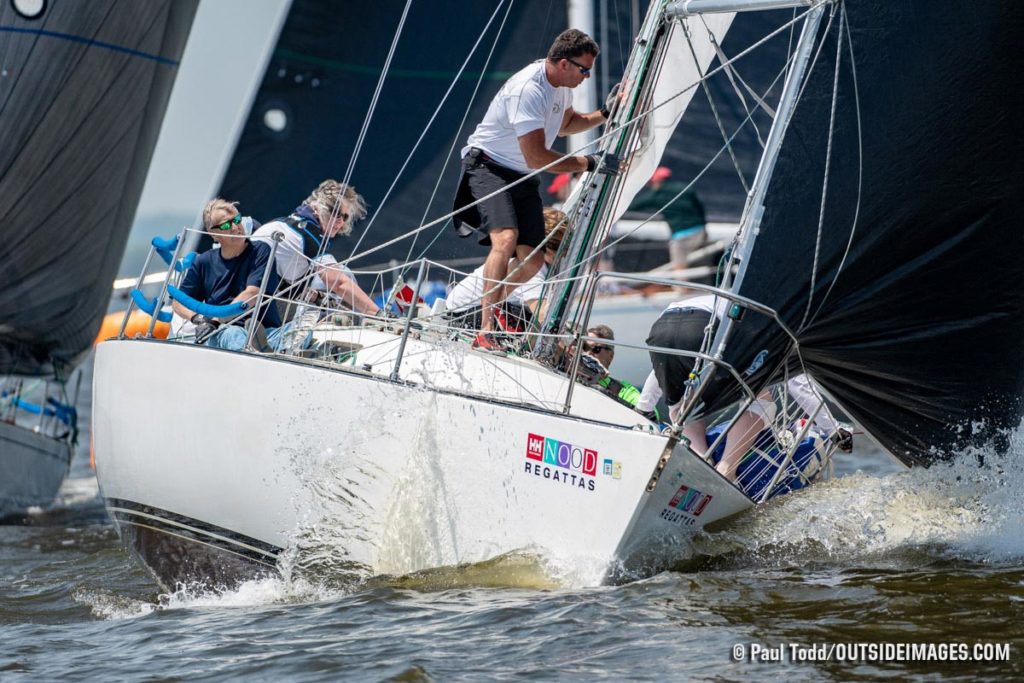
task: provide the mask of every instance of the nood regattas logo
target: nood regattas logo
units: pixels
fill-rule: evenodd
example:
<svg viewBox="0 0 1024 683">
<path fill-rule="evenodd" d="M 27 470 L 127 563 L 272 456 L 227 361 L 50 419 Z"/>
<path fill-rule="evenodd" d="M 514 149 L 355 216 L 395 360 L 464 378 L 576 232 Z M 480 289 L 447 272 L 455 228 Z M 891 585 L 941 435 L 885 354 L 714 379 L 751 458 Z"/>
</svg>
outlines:
<svg viewBox="0 0 1024 683">
<path fill-rule="evenodd" d="M 533 475 L 590 491 L 595 490 L 595 478 L 598 462 L 598 451 L 530 433 L 527 440 L 525 471 Z"/>
<path fill-rule="evenodd" d="M 696 524 L 696 517 L 700 516 L 712 499 L 713 495 L 704 493 L 686 485 L 681 485 L 677 491 L 670 500 L 667 507 L 662 510 L 660 514 L 661 518 L 669 521 L 688 526 Z"/>
</svg>

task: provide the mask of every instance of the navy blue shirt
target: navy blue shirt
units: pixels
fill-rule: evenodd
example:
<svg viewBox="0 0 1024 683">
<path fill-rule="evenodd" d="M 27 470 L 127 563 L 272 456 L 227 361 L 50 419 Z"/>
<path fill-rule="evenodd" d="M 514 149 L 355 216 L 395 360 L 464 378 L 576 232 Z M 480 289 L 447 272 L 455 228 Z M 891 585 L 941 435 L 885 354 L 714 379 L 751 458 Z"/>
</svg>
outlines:
<svg viewBox="0 0 1024 683">
<path fill-rule="evenodd" d="M 259 288 L 270 256 L 271 248 L 266 243 L 247 241 L 247 247 L 242 253 L 231 259 L 224 259 L 219 248 L 209 250 L 199 255 L 187 273 L 180 288 L 183 292 L 199 301 L 212 305 L 228 305 L 249 285 Z M 263 306 L 261 321 L 266 328 L 276 328 L 281 326 L 281 318 L 273 301 Z M 276 290 L 279 279 L 276 268 L 271 266 L 266 292 L 272 293 Z"/>
</svg>

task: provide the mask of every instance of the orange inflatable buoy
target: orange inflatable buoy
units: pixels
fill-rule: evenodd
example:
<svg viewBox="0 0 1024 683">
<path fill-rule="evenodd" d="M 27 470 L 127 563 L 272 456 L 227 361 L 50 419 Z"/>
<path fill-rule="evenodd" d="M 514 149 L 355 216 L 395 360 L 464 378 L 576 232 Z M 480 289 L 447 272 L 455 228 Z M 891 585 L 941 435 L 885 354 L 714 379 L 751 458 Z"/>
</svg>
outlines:
<svg viewBox="0 0 1024 683">
<path fill-rule="evenodd" d="M 106 315 L 103 320 L 99 333 L 96 338 L 94 345 L 118 335 L 125 312 L 114 312 Z M 143 311 L 133 310 L 125 328 L 125 336 L 130 338 L 140 335 L 145 335 L 149 327 L 151 317 Z M 170 324 L 157 321 L 153 331 L 153 336 L 160 339 L 165 339 L 169 336 Z"/>
</svg>

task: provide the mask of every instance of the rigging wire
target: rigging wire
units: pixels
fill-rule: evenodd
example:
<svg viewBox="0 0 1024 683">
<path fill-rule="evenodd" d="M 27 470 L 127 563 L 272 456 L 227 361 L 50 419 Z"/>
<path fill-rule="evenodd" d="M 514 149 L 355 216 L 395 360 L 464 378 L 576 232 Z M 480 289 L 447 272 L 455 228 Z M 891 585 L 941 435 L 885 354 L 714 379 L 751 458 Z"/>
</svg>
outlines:
<svg viewBox="0 0 1024 683">
<path fill-rule="evenodd" d="M 798 331 L 804 329 L 811 311 L 818 269 L 828 194 L 829 177 L 831 166 L 840 72 L 843 40 L 844 14 L 840 14 L 840 21 L 837 32 L 836 59 L 833 78 L 833 86 L 826 151 L 825 164 L 823 174 L 821 197 L 814 253 L 811 270 L 807 304 Z"/>
<path fill-rule="evenodd" d="M 823 308 L 847 260 L 858 224 L 862 198 L 863 176 L 863 147 L 861 115 L 858 84 L 855 61 L 849 22 L 847 19 L 845 25 L 847 49 L 850 62 L 850 70 L 852 82 L 856 123 L 858 151 L 858 173 L 856 202 L 848 241 L 833 278 L 810 322 L 813 323 Z M 842 18 L 846 20 L 846 12 L 845 3 L 841 6 Z"/>
<path fill-rule="evenodd" d="M 350 181 L 368 129 L 374 113 L 385 81 L 388 73 L 413 0 L 407 0 L 377 84 L 361 129 L 358 136 L 347 168 L 343 177 L 342 184 L 347 186 Z M 325 240 L 319 251 L 324 252 L 327 240 Z M 338 207 L 336 206 L 330 220 L 334 219 Z"/>
<path fill-rule="evenodd" d="M 438 225 L 465 209 L 479 204 L 515 186 L 531 179 L 540 173 L 572 156 L 609 138 L 650 115 L 698 86 L 700 82 L 694 82 L 657 104 L 631 118 L 592 141 L 542 167 L 535 169 L 530 173 L 508 185 L 471 203 L 443 215 L 426 224 L 413 228 L 405 233 L 374 247 L 368 249 L 347 259 L 346 263 L 369 255 Z M 729 59 L 728 64 L 733 64 L 800 20 L 818 7 L 817 3 L 793 19 L 777 28 L 760 40 L 741 51 Z M 720 72 L 725 68 L 724 64 L 706 73 L 704 78 L 709 78 Z"/>
<path fill-rule="evenodd" d="M 749 113 L 749 107 L 741 89 L 740 85 L 754 101 L 756 105 L 762 108 L 773 121 L 775 117 L 775 112 L 754 90 L 742 77 L 737 70 L 730 68 L 726 70 L 726 74 L 745 112 Z M 714 50 L 720 62 L 726 62 L 727 58 L 714 33 L 708 25 L 703 15 L 699 15 L 708 35 L 708 39 Z M 764 148 L 765 142 L 756 123 L 752 122 L 759 144 Z"/>
<path fill-rule="evenodd" d="M 750 190 L 726 133 L 712 94 L 706 78 L 702 76 L 700 82 L 709 104 L 719 130 L 726 145 L 730 157 L 745 194 L 749 194 Z M 696 67 L 700 75 L 700 63 L 693 45 L 688 21 L 680 20 L 684 34 Z"/>
<path fill-rule="evenodd" d="M 555 0 L 549 0 L 548 6 L 543 25 L 543 30 L 538 33 L 538 43 L 534 54 L 540 54 L 544 52 L 545 42 L 548 38 L 548 32 L 550 29 L 552 10 Z"/>
<path fill-rule="evenodd" d="M 488 68 L 514 4 L 514 0 L 512 0 L 507 7 L 505 15 L 499 27 L 474 89 L 453 139 L 432 192 L 420 221 L 421 225 L 425 222 L 441 184 L 448 165 L 454 154 L 455 149 L 461 139 L 461 134 L 477 96 L 485 74 Z M 444 228 L 448 226 L 446 222 L 420 254 L 420 258 L 425 257 L 427 251 L 443 233 Z M 410 260 L 418 238 L 418 234 L 413 237 L 412 243 L 407 253 L 406 261 Z"/>
<path fill-rule="evenodd" d="M 411 161 L 417 150 L 456 86 L 484 37 L 488 29 L 500 10 L 504 0 L 500 0 L 484 28 L 480 33 L 472 47 L 422 131 L 391 183 L 353 248 L 351 254 L 355 253 L 370 230 L 397 185 L 399 180 Z M 482 71 L 478 83 L 483 79 L 485 71 Z"/>
<path fill-rule="evenodd" d="M 619 69 L 624 72 L 626 64 L 626 52 L 623 47 L 622 33 L 621 28 L 621 22 L 619 14 L 619 2 L 616 0 L 612 0 L 612 3 L 615 15 L 615 20 L 616 34 L 618 45 Z M 633 35 L 633 26 L 630 24 L 630 35 Z"/>
</svg>

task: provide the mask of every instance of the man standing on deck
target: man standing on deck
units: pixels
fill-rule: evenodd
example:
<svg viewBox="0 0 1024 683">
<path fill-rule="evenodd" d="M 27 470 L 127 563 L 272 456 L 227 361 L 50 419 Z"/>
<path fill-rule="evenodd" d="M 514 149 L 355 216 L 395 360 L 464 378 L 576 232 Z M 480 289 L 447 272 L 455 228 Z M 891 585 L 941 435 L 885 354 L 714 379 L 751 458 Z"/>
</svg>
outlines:
<svg viewBox="0 0 1024 683">
<path fill-rule="evenodd" d="M 480 243 L 491 248 L 482 272 L 486 282 L 506 281 L 513 287 L 531 278 L 543 264 L 543 252 L 534 250 L 544 238 L 544 224 L 538 176 L 534 176 L 501 193 L 502 189 L 563 156 L 550 148 L 556 137 L 578 133 L 594 128 L 607 120 L 619 94 L 617 86 L 601 109 L 584 115 L 573 110 L 571 90 L 588 79 L 599 52 L 596 42 L 580 30 L 570 29 L 557 36 L 545 59 L 534 62 L 511 77 L 491 102 L 483 120 L 472 133 L 462 151 L 462 174 L 455 200 L 455 228 L 463 238 L 478 229 L 483 233 Z M 620 159 L 613 154 L 568 157 L 546 169 L 554 173 L 588 171 L 616 175 L 620 172 Z M 494 328 L 493 310 L 502 297 L 501 287 L 490 287 L 482 296 L 482 326 L 472 346 L 490 350 L 500 348 L 490 333 Z M 495 192 L 499 193 L 470 208 L 466 206 Z M 509 275 L 510 259 L 514 267 Z"/>
<path fill-rule="evenodd" d="M 671 232 L 669 247 L 670 262 L 674 271 L 681 271 L 689 267 L 690 255 L 707 243 L 705 208 L 693 191 L 685 191 L 686 185 L 669 180 L 672 175 L 672 170 L 665 166 L 658 166 L 652 175 L 646 187 L 639 193 L 630 205 L 629 210 L 639 213 L 645 218 L 654 215 L 660 215 L 668 225 Z"/>
</svg>

